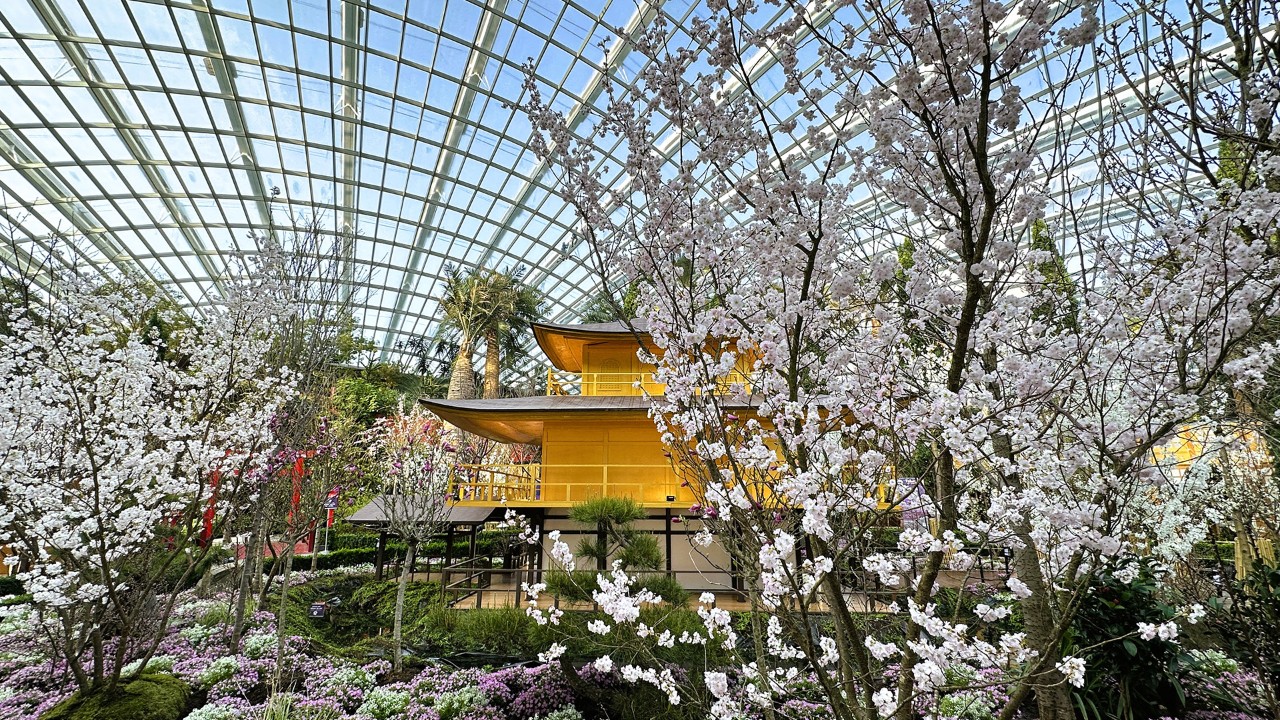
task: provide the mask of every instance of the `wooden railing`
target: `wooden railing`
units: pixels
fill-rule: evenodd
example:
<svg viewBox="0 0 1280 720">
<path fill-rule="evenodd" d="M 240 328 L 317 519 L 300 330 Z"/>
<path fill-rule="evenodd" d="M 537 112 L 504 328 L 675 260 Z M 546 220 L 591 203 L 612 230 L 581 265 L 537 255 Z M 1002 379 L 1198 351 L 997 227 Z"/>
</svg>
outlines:
<svg viewBox="0 0 1280 720">
<path fill-rule="evenodd" d="M 686 507 L 696 502 L 692 492 L 684 487 L 673 469 L 668 464 L 521 464 L 517 465 L 459 465 L 451 485 L 451 493 L 456 503 L 477 505 L 499 503 L 510 505 L 565 506 L 596 497 L 630 497 L 644 505 L 657 506 Z"/>
<path fill-rule="evenodd" d="M 547 375 L 547 395 L 628 396 L 638 396 L 643 394 L 660 395 L 665 392 L 665 385 L 656 381 L 653 372 L 597 372 L 577 373 L 553 369 L 549 369 Z"/>
<path fill-rule="evenodd" d="M 458 466 L 451 484 L 451 494 L 455 501 L 461 503 L 527 503 L 536 499 L 540 489 L 542 465 L 538 463 L 519 464 L 464 464 Z"/>
<path fill-rule="evenodd" d="M 665 395 L 665 384 L 657 381 L 654 372 L 594 372 L 576 373 L 552 368 L 547 371 L 547 395 L 624 396 Z M 723 391 L 729 391 L 732 385 L 742 385 L 749 391 L 752 384 L 751 375 L 735 372 L 719 381 Z"/>
<path fill-rule="evenodd" d="M 682 485 L 682 479 L 669 464 L 558 464 L 526 463 L 522 464 L 466 464 L 458 466 L 451 483 L 450 492 L 456 504 L 566 507 L 595 497 L 630 497 L 645 506 L 688 507 L 698 501 L 691 489 Z M 912 501 L 909 497 L 893 499 L 888 485 L 882 483 L 873 491 L 880 511 L 905 509 Z M 764 488 L 756 487 L 753 493 L 768 493 L 766 481 Z"/>
</svg>

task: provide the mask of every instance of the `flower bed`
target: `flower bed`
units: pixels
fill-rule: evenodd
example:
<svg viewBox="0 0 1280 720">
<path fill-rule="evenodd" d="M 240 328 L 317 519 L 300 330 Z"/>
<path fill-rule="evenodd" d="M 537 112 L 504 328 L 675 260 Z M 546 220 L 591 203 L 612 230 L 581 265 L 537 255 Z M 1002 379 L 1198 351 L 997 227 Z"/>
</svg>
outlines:
<svg viewBox="0 0 1280 720">
<path fill-rule="evenodd" d="M 601 716 L 634 720 L 705 717 L 696 692 L 676 708 L 650 684 L 628 676 L 620 660 L 616 665 L 601 645 L 594 654 L 597 659 L 568 674 L 561 663 L 519 665 L 498 669 L 463 669 L 436 663 L 395 676 L 386 660 L 335 657 L 330 646 L 299 634 L 287 634 L 281 647 L 276 616 L 269 612 L 254 612 L 237 647 L 229 646 L 230 598 L 223 596 L 201 599 L 189 595 L 177 607 L 156 653 L 144 663 L 135 658 L 122 671 L 125 678 L 141 673 L 175 677 L 191 689 L 190 720 L 552 720 L 579 720 Z M 38 619 L 25 607 L 15 607 L 0 614 L 0 717 L 16 720 L 37 720 L 72 694 L 73 685 L 64 662 L 52 659 L 38 632 Z M 1183 681 L 1196 720 L 1248 720 L 1265 715 L 1256 677 L 1219 652 L 1194 652 Z M 989 720 L 1002 701 L 1001 678 L 963 675 L 951 668 L 939 693 L 938 717 L 959 720 Z M 830 714 L 813 672 L 795 671 L 789 680 L 787 696 L 774 702 L 783 717 L 823 717 Z M 742 700 L 752 691 L 730 668 L 713 678 Z M 299 579 L 327 588 L 326 582 L 346 582 L 347 570 L 298 573 Z M 668 663 L 667 669 L 684 688 L 704 682 L 701 671 Z M 741 720 L 759 720 L 765 713 L 759 708 Z"/>
</svg>

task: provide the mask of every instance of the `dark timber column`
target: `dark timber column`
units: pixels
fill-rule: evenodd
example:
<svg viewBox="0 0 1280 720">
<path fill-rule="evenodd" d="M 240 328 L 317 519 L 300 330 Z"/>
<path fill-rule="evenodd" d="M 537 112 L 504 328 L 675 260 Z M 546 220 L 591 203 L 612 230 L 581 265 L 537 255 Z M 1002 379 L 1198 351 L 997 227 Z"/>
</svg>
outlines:
<svg viewBox="0 0 1280 720">
<path fill-rule="evenodd" d="M 668 575 L 671 576 L 673 571 L 672 554 L 672 516 L 670 508 L 665 509 L 665 533 L 666 555 L 666 570 Z"/>
<path fill-rule="evenodd" d="M 597 570 L 602 573 L 606 571 L 607 567 L 607 559 L 605 551 L 607 544 L 607 536 L 604 521 L 598 523 L 597 532 L 598 551 L 597 564 Z"/>
<path fill-rule="evenodd" d="M 442 597 L 446 597 L 449 574 L 448 568 L 452 561 L 452 555 L 454 535 L 454 526 L 451 522 L 447 527 L 445 543 L 445 552 L 441 572 L 441 581 L 440 589 Z"/>
<path fill-rule="evenodd" d="M 384 570 L 385 554 L 388 532 L 384 530 L 379 533 L 375 562 L 376 568 L 376 580 L 383 580 Z"/>
<path fill-rule="evenodd" d="M 447 528 L 446 535 L 445 547 L 444 566 L 446 567 L 451 564 L 454 535 L 454 527 L 451 523 Z"/>
</svg>

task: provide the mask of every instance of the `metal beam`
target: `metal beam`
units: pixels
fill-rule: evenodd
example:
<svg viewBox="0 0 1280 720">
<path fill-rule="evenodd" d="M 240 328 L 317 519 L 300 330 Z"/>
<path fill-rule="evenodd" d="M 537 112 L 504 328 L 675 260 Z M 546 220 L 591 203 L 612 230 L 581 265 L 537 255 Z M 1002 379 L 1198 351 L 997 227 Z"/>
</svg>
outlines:
<svg viewBox="0 0 1280 720">
<path fill-rule="evenodd" d="M 386 361 L 398 330 L 410 287 L 416 280 L 424 255 L 424 250 L 435 236 L 436 219 L 441 205 L 439 201 L 443 188 L 452 178 L 457 148 L 466 132 L 467 124 L 459 120 L 469 115 L 474 104 L 477 92 L 468 81 L 474 76 L 483 77 L 502 22 L 501 14 L 506 10 L 508 0 L 495 0 L 485 6 L 474 45 L 471 49 L 464 69 L 460 92 L 455 101 L 446 130 L 442 149 L 437 159 L 419 222 L 417 235 L 401 284 L 401 291 L 398 295 L 381 347 L 381 359 Z"/>
<path fill-rule="evenodd" d="M 51 207 L 55 208 L 65 217 L 77 233 L 89 241 L 106 260 L 127 273 L 141 272 L 154 282 L 155 278 L 137 263 L 135 258 L 121 249 L 73 191 L 47 169 L 45 163 L 36 157 L 19 137 L 10 130 L 0 128 L 0 156 L 42 195 Z"/>
<path fill-rule="evenodd" d="M 221 271 L 210 261 L 211 252 L 191 226 L 195 224 L 186 215 L 184 210 L 172 200 L 174 193 L 157 170 L 155 162 L 133 130 L 129 129 L 130 121 L 110 93 L 103 88 L 104 81 L 93 62 L 78 44 L 69 40 L 73 33 L 71 25 L 51 0 L 30 0 L 32 5 L 50 31 L 60 49 L 78 73 L 87 83 L 87 88 L 103 112 L 114 125 L 116 131 L 172 216 L 178 222 L 179 228 L 211 282 L 222 291 Z"/>
<path fill-rule="evenodd" d="M 361 102 L 359 91 L 360 83 L 360 33 L 364 13 L 355 0 L 343 0 L 341 18 L 341 34 L 344 41 L 340 71 L 341 93 L 336 114 L 344 119 L 340 121 L 340 146 L 336 158 L 340 164 L 340 176 L 342 187 L 340 204 L 342 209 L 338 240 L 341 244 L 340 252 L 343 259 L 342 276 L 344 281 L 345 299 L 350 300 L 354 278 L 354 238 L 356 233 L 357 175 L 356 160 L 360 146 L 359 121 Z"/>
<path fill-rule="evenodd" d="M 274 233 L 274 224 L 268 201 L 269 194 L 263 182 L 254 148 L 248 137 L 247 125 L 240 107 L 238 93 L 234 81 L 235 71 L 225 58 L 225 46 L 207 0 L 194 0 L 194 10 L 204 41 L 211 54 L 205 57 L 206 68 L 214 77 L 220 91 L 224 96 L 223 101 L 239 151 L 249 163 L 251 170 L 248 174 L 251 189 L 255 196 L 254 201 L 269 235 Z"/>
<path fill-rule="evenodd" d="M 658 17 L 660 10 L 659 4 L 654 0 L 640 0 L 637 8 L 630 17 L 619 35 L 605 52 L 610 64 L 593 75 L 580 97 L 580 101 L 574 105 L 566 116 L 566 122 L 569 130 L 576 133 L 579 126 L 590 116 L 591 108 L 605 89 L 606 75 L 620 67 L 632 51 L 637 36 L 645 31 Z M 512 222 L 538 186 L 538 180 L 552 165 L 545 159 L 538 159 L 500 222 L 494 239 L 480 259 L 480 265 L 486 264 L 496 249 L 496 239 L 512 231 Z"/>
</svg>

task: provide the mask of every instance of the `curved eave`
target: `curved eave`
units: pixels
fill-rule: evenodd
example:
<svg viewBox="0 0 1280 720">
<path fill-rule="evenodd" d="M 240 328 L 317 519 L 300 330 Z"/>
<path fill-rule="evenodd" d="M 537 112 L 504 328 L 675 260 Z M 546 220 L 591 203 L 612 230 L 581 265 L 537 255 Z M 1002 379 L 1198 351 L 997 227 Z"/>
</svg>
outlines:
<svg viewBox="0 0 1280 720">
<path fill-rule="evenodd" d="M 620 322 L 568 325 L 561 325 L 542 323 L 534 323 L 532 327 L 536 341 L 554 367 L 567 372 L 582 372 L 583 355 L 584 347 L 589 344 L 613 340 L 622 337 L 634 337 L 637 332 L 643 337 L 647 337 L 646 327 L 643 320 L 632 320 L 633 328 Z"/>
<path fill-rule="evenodd" d="M 528 398 L 512 398 L 481 400 L 452 400 L 422 399 L 422 403 L 439 417 L 465 431 L 505 443 L 541 444 L 544 424 L 548 420 L 583 420 L 595 418 L 627 416 L 647 417 L 649 403 L 645 397 L 569 396 L 537 396 Z"/>
</svg>

